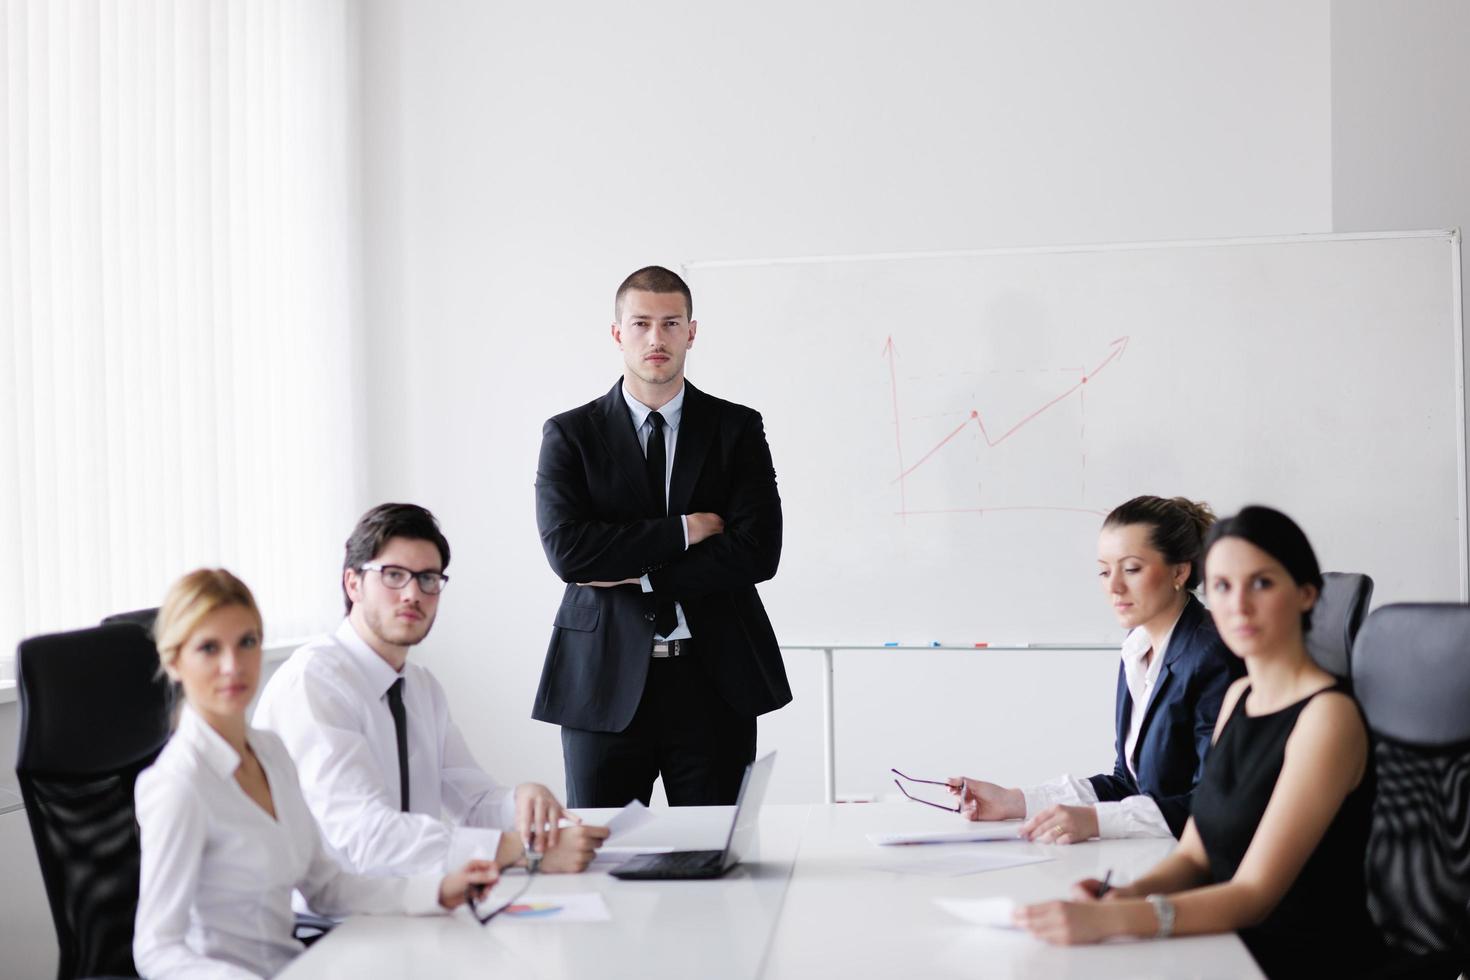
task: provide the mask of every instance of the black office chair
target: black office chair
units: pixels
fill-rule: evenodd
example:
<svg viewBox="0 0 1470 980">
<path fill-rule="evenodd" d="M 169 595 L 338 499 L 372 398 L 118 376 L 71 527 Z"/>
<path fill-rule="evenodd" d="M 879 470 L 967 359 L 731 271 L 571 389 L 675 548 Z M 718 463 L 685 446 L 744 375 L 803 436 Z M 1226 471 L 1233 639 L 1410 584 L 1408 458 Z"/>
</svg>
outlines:
<svg viewBox="0 0 1470 980">
<path fill-rule="evenodd" d="M 1309 654 L 1318 665 L 1339 678 L 1351 681 L 1351 651 L 1358 632 L 1366 616 L 1374 586 L 1372 579 L 1365 574 L 1329 572 L 1323 574 L 1324 582 L 1320 596 L 1312 611 L 1312 627 L 1305 638 Z"/>
<path fill-rule="evenodd" d="M 101 621 L 103 625 L 122 623 L 137 625 L 151 634 L 158 611 L 158 607 L 153 607 L 113 614 L 106 617 Z"/>
<path fill-rule="evenodd" d="M 1355 690 L 1372 734 L 1377 786 L 1365 863 L 1370 911 L 1398 960 L 1384 975 L 1453 978 L 1460 970 L 1470 972 L 1470 606 L 1459 604 L 1395 604 L 1378 609 L 1365 623 L 1355 643 L 1352 665 Z"/>
<path fill-rule="evenodd" d="M 26 639 L 18 647 L 16 679 L 21 712 L 16 770 L 59 943 L 58 977 L 62 980 L 97 975 L 136 976 L 131 949 L 139 883 L 139 845 L 132 793 L 137 775 L 153 761 L 170 735 L 169 684 L 159 675 L 157 653 L 148 632 L 129 623 Z"/>
</svg>

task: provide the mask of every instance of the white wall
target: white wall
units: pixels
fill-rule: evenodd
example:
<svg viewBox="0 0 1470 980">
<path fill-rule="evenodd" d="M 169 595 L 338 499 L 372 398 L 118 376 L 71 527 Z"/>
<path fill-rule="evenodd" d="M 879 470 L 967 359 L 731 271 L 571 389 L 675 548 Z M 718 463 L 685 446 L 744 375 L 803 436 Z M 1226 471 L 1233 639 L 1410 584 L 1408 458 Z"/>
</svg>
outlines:
<svg viewBox="0 0 1470 980">
<path fill-rule="evenodd" d="M 440 622 L 421 656 L 447 683 L 458 718 L 490 769 L 508 779 L 541 778 L 561 787 L 557 730 L 528 720 L 560 585 L 547 568 L 534 530 L 532 485 L 541 420 L 604 392 L 620 367 L 606 333 L 613 287 L 636 266 L 698 259 L 1323 231 L 1332 228 L 1328 4 L 1322 3 L 959 4 L 756 3 L 718 8 L 664 2 L 617 9 L 595 4 L 505 5 L 377 0 L 364 11 L 367 319 L 375 347 L 373 498 L 414 498 L 438 512 L 456 551 Z M 881 768 L 906 762 L 940 773 L 981 767 L 1003 779 L 1106 764 L 1111 752 L 1112 662 L 1098 654 L 1050 706 L 1035 694 L 1050 660 L 938 668 L 946 694 L 936 700 L 922 685 L 897 706 L 884 701 L 892 663 L 839 668 L 839 739 L 880 713 L 895 731 L 894 758 L 842 760 L 838 789 L 879 789 Z M 816 662 L 792 657 L 797 702 L 762 723 L 762 743 L 782 749 L 775 799 L 814 799 L 820 788 Z M 980 752 L 1022 726 L 1037 734 L 996 759 Z M 696 313 L 709 329 L 740 330 L 696 298 Z M 782 419 L 767 418 L 779 474 L 782 462 Z M 1069 724 L 1038 725 L 1044 712 Z"/>
<path fill-rule="evenodd" d="M 1336 0 L 1332 8 L 1332 130 L 1333 214 L 1335 230 L 1470 227 L 1470 12 L 1470 5 L 1457 0 L 1418 0 L 1409 4 L 1388 4 L 1375 0 Z M 1462 247 L 1462 283 L 1470 281 L 1470 251 Z"/>
</svg>

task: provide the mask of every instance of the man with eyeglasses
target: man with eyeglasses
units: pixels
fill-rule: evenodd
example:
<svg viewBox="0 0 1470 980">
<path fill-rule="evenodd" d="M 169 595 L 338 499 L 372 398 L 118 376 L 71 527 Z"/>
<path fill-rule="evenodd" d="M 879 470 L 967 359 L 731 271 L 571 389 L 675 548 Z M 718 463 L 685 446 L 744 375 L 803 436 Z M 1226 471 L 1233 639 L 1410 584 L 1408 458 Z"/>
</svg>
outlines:
<svg viewBox="0 0 1470 980">
<path fill-rule="evenodd" d="M 363 874 L 408 875 L 459 867 L 471 857 L 491 858 L 504 868 L 544 853 L 539 870 L 573 872 L 585 869 L 607 829 L 580 825 L 542 784 L 524 783 L 510 790 L 481 770 L 450 717 L 444 689 L 425 667 L 408 662 L 409 650 L 428 636 L 446 583 L 450 547 L 431 512 L 417 505 L 388 503 L 373 508 L 362 517 L 346 543 L 342 584 L 348 615 L 334 633 L 314 639 L 295 651 L 266 685 L 251 723 L 275 731 L 284 741 L 298 769 L 304 795 L 330 846 L 344 866 Z M 573 825 L 558 827 L 563 816 Z"/>
</svg>

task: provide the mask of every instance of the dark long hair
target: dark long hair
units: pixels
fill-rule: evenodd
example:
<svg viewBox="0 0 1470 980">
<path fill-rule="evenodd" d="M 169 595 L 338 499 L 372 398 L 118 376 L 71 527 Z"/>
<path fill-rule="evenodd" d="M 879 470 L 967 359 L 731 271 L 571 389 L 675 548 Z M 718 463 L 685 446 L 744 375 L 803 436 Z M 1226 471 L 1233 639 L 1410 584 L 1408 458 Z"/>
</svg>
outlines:
<svg viewBox="0 0 1470 980">
<path fill-rule="evenodd" d="M 1217 522 L 1208 534 L 1205 547 L 1206 553 L 1221 539 L 1229 537 L 1239 538 L 1262 550 L 1283 566 L 1297 585 L 1309 584 L 1315 587 L 1319 595 L 1323 586 L 1323 578 L 1316 555 L 1305 534 L 1293 520 L 1282 512 L 1260 505 L 1248 505 L 1236 514 Z M 1312 609 L 1302 612 L 1302 629 L 1304 634 L 1310 630 Z"/>
</svg>

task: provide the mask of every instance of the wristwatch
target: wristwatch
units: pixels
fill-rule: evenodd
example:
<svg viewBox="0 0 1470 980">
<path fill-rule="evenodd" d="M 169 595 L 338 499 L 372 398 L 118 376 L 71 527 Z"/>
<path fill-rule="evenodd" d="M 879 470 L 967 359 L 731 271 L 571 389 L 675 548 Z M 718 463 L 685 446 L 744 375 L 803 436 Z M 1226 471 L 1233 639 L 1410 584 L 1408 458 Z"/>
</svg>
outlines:
<svg viewBox="0 0 1470 980">
<path fill-rule="evenodd" d="M 1171 899 L 1166 894 L 1148 894 L 1145 899 L 1153 906 L 1158 922 L 1158 927 L 1154 937 L 1158 939 L 1167 938 L 1173 934 L 1175 919 L 1175 907 Z"/>
</svg>

